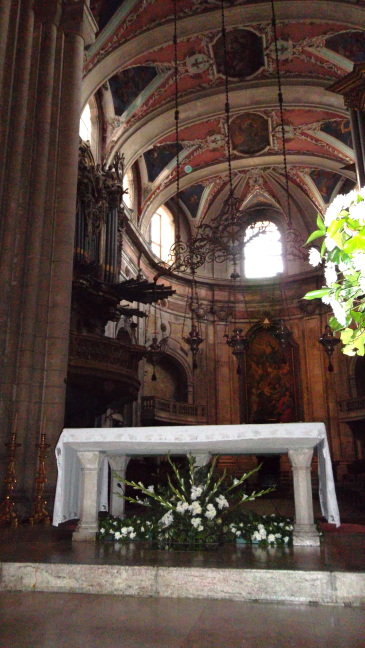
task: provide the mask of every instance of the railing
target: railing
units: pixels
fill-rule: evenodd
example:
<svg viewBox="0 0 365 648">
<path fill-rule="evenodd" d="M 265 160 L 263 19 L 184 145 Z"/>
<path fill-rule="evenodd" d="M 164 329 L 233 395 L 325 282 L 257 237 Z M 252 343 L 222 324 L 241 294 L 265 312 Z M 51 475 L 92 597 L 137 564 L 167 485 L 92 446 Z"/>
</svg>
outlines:
<svg viewBox="0 0 365 648">
<path fill-rule="evenodd" d="M 138 372 L 138 364 L 144 354 L 144 348 L 138 345 L 126 345 L 114 339 L 105 337 L 101 337 L 85 334 L 74 334 L 73 332 L 70 336 L 69 357 L 70 365 L 78 365 L 82 364 L 87 367 L 103 369 L 118 373 L 129 372 L 137 376 Z"/>
<path fill-rule="evenodd" d="M 146 396 L 142 398 L 142 418 L 150 420 L 150 418 L 167 422 L 174 422 L 187 423 L 191 422 L 197 424 L 206 422 L 206 409 L 204 405 L 176 402 L 153 396 Z"/>
<path fill-rule="evenodd" d="M 365 410 L 365 397 L 360 397 L 356 398 L 343 400 L 338 402 L 339 408 L 341 413 L 352 413 L 361 410 Z"/>
</svg>

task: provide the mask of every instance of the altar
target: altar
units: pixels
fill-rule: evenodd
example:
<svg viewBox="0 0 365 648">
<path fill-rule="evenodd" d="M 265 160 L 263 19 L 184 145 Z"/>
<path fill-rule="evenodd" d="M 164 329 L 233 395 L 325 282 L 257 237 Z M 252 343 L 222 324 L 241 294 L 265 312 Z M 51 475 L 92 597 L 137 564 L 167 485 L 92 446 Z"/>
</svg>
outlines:
<svg viewBox="0 0 365 648">
<path fill-rule="evenodd" d="M 64 429 L 56 446 L 58 474 L 53 521 L 55 526 L 70 519 L 79 518 L 79 523 L 73 537 L 75 541 L 89 541 L 95 539 L 98 527 L 98 511 L 108 511 L 108 465 L 123 478 L 129 456 L 157 456 L 190 454 L 196 458 L 197 465 L 204 465 L 212 455 L 220 454 L 231 455 L 254 454 L 288 454 L 292 466 L 295 508 L 294 545 L 319 545 L 319 537 L 314 523 L 311 478 L 311 465 L 314 449 L 318 453 L 319 491 L 322 514 L 330 522 L 339 526 L 340 522 L 329 449 L 324 423 L 312 422 L 310 423 L 254 424 L 226 425 L 117 428 Z"/>
</svg>

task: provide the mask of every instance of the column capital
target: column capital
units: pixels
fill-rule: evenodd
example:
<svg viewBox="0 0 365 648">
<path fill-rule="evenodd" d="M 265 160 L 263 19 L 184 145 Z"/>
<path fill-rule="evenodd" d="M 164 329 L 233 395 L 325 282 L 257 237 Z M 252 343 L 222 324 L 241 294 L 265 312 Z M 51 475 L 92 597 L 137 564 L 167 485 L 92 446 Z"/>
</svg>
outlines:
<svg viewBox="0 0 365 648">
<path fill-rule="evenodd" d="M 98 26 L 89 7 L 87 0 L 64 0 L 63 5 L 62 26 L 65 34 L 71 34 L 80 35 L 84 40 L 86 46 L 91 45 L 95 40 L 95 35 L 98 30 Z"/>
<path fill-rule="evenodd" d="M 289 459 L 292 466 L 298 469 L 303 468 L 308 468 L 310 467 L 313 455 L 313 448 L 300 448 L 298 449 L 289 450 L 288 453 Z"/>
</svg>

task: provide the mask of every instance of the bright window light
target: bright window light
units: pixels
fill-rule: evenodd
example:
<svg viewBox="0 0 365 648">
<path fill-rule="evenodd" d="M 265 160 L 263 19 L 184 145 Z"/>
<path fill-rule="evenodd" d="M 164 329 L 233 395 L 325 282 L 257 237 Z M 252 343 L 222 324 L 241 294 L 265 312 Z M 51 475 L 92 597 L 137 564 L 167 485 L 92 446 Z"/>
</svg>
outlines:
<svg viewBox="0 0 365 648">
<path fill-rule="evenodd" d="M 133 175 L 131 167 L 130 169 L 124 173 L 123 180 L 123 186 L 124 190 L 128 190 L 128 193 L 123 194 L 123 201 L 128 208 L 132 208 L 133 202 L 133 189 L 134 191 L 133 182 Z"/>
<path fill-rule="evenodd" d="M 272 221 L 256 221 L 247 228 L 245 236 L 244 259 L 244 273 L 246 278 L 258 278 L 271 277 L 283 272 L 283 267 L 282 248 L 280 232 L 277 226 Z"/>
<path fill-rule="evenodd" d="M 89 104 L 86 104 L 81 116 L 80 120 L 79 133 L 80 136 L 83 141 L 91 141 L 91 113 Z"/>
<path fill-rule="evenodd" d="M 172 214 L 164 207 L 162 207 L 152 216 L 150 227 L 150 237 L 152 250 L 161 260 L 167 262 L 169 259 L 170 249 L 174 242 L 175 238 L 175 228 Z"/>
</svg>

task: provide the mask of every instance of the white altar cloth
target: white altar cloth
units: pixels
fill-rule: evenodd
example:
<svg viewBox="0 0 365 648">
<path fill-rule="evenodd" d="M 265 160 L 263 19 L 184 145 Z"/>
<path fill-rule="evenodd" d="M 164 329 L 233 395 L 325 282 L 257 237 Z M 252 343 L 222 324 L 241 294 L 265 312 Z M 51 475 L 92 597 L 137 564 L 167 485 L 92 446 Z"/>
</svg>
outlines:
<svg viewBox="0 0 365 648">
<path fill-rule="evenodd" d="M 312 422 L 310 423 L 254 424 L 228 425 L 147 427 L 133 428 L 106 428 L 64 429 L 56 447 L 58 474 L 53 520 L 55 526 L 70 519 L 77 519 L 80 515 L 81 480 L 82 474 L 78 452 L 96 451 L 105 456 L 100 469 L 98 495 L 99 510 L 108 510 L 107 475 L 107 455 L 137 456 L 190 454 L 194 456 L 210 454 L 284 454 L 292 450 L 316 448 L 318 453 L 319 491 L 322 513 L 328 521 L 339 526 L 340 521 L 329 449 L 324 423 Z"/>
</svg>

